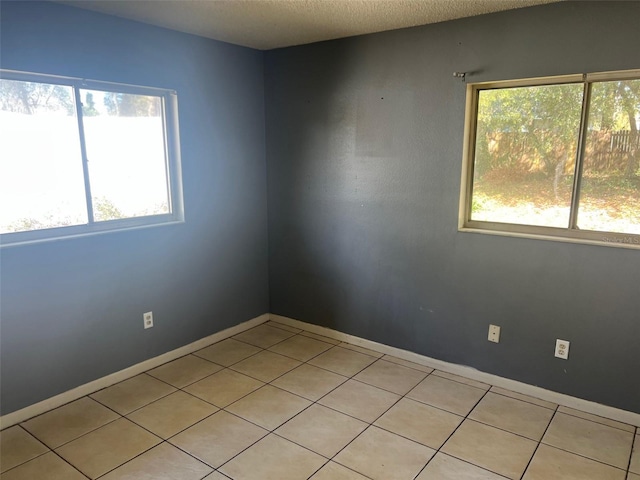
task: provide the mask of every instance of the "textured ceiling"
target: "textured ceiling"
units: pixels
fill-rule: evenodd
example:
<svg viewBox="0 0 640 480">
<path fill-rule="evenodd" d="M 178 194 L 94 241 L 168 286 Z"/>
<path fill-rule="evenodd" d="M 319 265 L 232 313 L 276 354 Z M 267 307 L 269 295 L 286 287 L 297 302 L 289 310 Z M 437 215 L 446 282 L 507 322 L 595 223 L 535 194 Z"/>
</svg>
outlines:
<svg viewBox="0 0 640 480">
<path fill-rule="evenodd" d="M 562 0 L 70 0 L 63 3 L 227 42 L 264 50 L 438 22 L 459 18 L 553 2 Z"/>
</svg>

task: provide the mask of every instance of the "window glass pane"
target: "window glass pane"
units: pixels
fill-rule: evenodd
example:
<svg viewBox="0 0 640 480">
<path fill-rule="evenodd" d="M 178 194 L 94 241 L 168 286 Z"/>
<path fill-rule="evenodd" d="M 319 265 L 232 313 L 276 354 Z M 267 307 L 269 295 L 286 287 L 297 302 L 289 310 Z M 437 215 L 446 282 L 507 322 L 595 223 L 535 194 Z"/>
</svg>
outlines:
<svg viewBox="0 0 640 480">
<path fill-rule="evenodd" d="M 507 88 L 479 91 L 471 216 L 471 220 L 567 228 L 569 223 L 570 209 L 576 146 L 580 121 L 583 88 L 581 84 Z"/>
<path fill-rule="evenodd" d="M 101 221 L 150 215 L 170 213 L 169 203 L 162 105 L 161 97 L 88 90 L 81 89 L 80 93 L 83 103 L 83 116 L 90 181 L 95 221 Z"/>
<path fill-rule="evenodd" d="M 640 136 L 637 131 L 640 126 L 640 80 L 593 83 L 585 153 L 578 219 L 578 227 L 584 230 L 640 234 Z"/>
<path fill-rule="evenodd" d="M 42 83 L 0 79 L 0 233 L 26 231 L 87 223 L 87 218 L 83 175 L 73 91 L 71 87 Z"/>
</svg>

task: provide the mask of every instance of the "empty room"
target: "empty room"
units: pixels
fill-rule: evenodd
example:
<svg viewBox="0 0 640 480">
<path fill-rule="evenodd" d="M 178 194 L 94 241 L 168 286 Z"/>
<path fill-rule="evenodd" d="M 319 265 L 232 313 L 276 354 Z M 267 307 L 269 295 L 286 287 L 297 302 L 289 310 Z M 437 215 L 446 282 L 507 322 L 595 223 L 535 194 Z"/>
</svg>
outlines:
<svg viewBox="0 0 640 480">
<path fill-rule="evenodd" d="M 4 480 L 160 479 L 187 480 L 640 480 L 640 1 L 475 0 L 252 0 L 0 1 L 0 7 L 0 477 Z"/>
</svg>

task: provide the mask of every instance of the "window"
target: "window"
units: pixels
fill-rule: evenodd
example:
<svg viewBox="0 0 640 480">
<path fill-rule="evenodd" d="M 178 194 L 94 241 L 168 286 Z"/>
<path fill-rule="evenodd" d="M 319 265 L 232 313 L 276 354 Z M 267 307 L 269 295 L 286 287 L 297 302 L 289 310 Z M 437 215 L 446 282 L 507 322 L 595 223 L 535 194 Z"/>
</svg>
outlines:
<svg viewBox="0 0 640 480">
<path fill-rule="evenodd" d="M 0 233 L 0 241 L 4 245 L 103 231 L 154 225 L 183 220 L 180 175 L 176 93 L 169 90 L 6 71 L 0 71 Z"/>
<path fill-rule="evenodd" d="M 464 160 L 460 213 L 460 230 L 546 238 L 570 241 L 640 247 L 640 70 L 501 82 L 468 84 Z"/>
</svg>

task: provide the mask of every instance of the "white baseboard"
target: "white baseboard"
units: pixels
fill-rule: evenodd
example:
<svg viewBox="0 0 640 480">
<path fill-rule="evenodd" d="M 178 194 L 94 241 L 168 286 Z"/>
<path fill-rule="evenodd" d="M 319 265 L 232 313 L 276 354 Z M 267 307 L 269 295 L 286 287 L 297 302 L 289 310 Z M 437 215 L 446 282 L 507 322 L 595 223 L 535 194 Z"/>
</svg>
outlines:
<svg viewBox="0 0 640 480">
<path fill-rule="evenodd" d="M 264 314 L 184 346 L 83 385 L 40 402 L 0 417 L 0 429 L 6 428 L 122 381 L 237 334 L 270 320 L 304 330 L 340 341 L 363 347 L 380 353 L 386 354 L 445 372 L 461 376 L 568 407 L 635 426 L 640 427 L 640 414 L 619 409 L 563 394 L 477 370 L 467 366 L 454 364 L 375 342 L 327 328 L 275 314 Z"/>
<path fill-rule="evenodd" d="M 264 314 L 196 341 L 192 343 L 142 362 L 122 370 L 98 379 L 19 410 L 0 417 L 0 429 L 4 429 L 55 408 L 137 375 L 168 362 L 196 351 L 261 324 L 269 320 L 269 314 Z"/>
<path fill-rule="evenodd" d="M 389 346 L 327 328 L 286 317 L 270 313 L 270 320 L 331 338 L 337 340 L 359 346 L 381 353 L 386 354 L 445 372 L 458 375 L 536 398 L 628 424 L 640 427 L 640 414 L 631 412 L 567 395 L 492 374 L 486 373 L 467 366 L 455 364 L 432 358 L 398 348 Z"/>
</svg>

